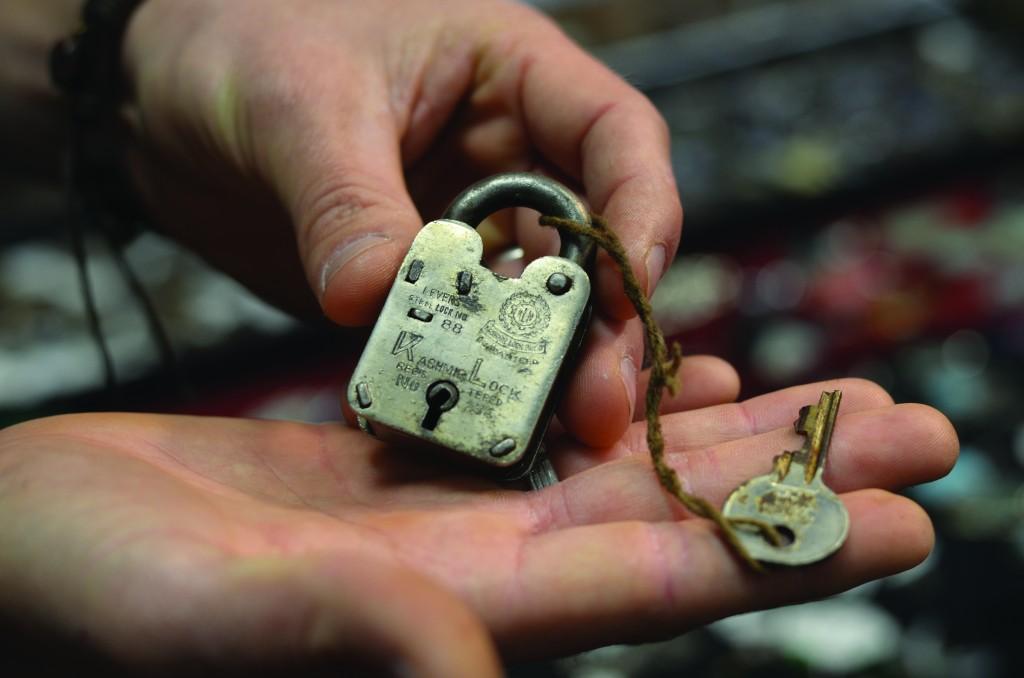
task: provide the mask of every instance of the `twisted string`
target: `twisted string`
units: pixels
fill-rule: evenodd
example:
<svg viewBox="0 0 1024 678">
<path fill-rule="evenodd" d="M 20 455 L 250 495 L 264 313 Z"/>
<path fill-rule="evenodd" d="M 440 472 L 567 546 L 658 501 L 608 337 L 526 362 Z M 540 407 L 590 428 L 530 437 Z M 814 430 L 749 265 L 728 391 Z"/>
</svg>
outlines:
<svg viewBox="0 0 1024 678">
<path fill-rule="evenodd" d="M 591 213 L 589 224 L 558 217 L 542 216 L 539 224 L 588 237 L 611 257 L 618 267 L 622 275 L 625 294 L 633 305 L 644 327 L 651 354 L 651 372 L 645 400 L 646 438 L 654 469 L 661 485 L 694 515 L 711 520 L 719 527 L 726 541 L 740 558 L 756 571 L 763 571 L 763 566 L 749 554 L 739 539 L 735 529 L 737 525 L 748 525 L 758 529 L 769 542 L 776 546 L 782 545 L 784 540 L 776 528 L 767 522 L 751 518 L 727 518 L 714 506 L 704 498 L 685 491 L 677 473 L 666 461 L 665 445 L 660 418 L 660 405 L 666 388 L 674 396 L 680 388 L 678 372 L 682 356 L 681 346 L 676 342 L 668 345 L 654 317 L 652 307 L 631 266 L 622 243 L 603 217 Z"/>
</svg>

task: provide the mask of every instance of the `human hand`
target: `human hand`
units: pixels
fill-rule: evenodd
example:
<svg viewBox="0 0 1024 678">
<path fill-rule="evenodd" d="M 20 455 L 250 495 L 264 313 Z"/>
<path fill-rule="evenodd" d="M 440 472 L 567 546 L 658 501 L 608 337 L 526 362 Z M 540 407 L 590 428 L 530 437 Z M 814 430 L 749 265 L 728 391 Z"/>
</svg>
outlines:
<svg viewBox="0 0 1024 678">
<path fill-rule="evenodd" d="M 0 605 L 55 630 L 75 631 L 122 660 L 143 666 L 191 659 L 224 667 L 329 656 L 340 663 L 368 655 L 436 676 L 493 675 L 498 671 L 488 634 L 506 658 L 514 660 L 574 652 L 602 644 L 663 639 L 724 616 L 758 608 L 815 599 L 912 566 L 927 555 L 934 539 L 930 522 L 918 505 L 887 491 L 936 478 L 948 470 L 956 457 L 957 437 L 945 417 L 922 405 L 895 405 L 882 390 L 865 381 L 845 380 L 788 389 L 736 404 L 710 405 L 684 396 L 666 404 L 676 412 L 663 417 L 669 458 L 689 490 L 719 504 L 740 481 L 765 472 L 773 455 L 796 444 L 792 416 L 828 388 L 845 392 L 827 468 L 828 483 L 840 494 L 852 517 L 849 539 L 835 556 L 809 567 L 753 573 L 731 553 L 708 521 L 689 517 L 657 484 L 643 441 L 644 423 L 635 424 L 623 439 L 597 456 L 569 441 L 554 447 L 554 461 L 567 480 L 537 493 L 512 492 L 387 447 L 359 432 L 331 425 L 121 414 L 79 415 L 36 421 L 0 432 Z M 683 365 L 685 378 L 702 368 L 691 360 Z"/>
<path fill-rule="evenodd" d="M 438 218 L 453 195 L 476 180 L 505 170 L 543 171 L 575 185 L 619 232 L 642 285 L 651 292 L 676 249 L 682 216 L 669 159 L 667 129 L 659 114 L 644 97 L 579 49 L 548 20 L 527 6 L 501 0 L 342 2 L 335 0 L 146 0 L 130 23 L 124 51 L 135 123 L 133 163 L 141 191 L 165 229 L 265 297 L 294 310 L 319 303 L 328 317 L 345 326 L 373 322 L 410 242 L 426 220 Z M 585 443 L 609 446 L 623 434 L 635 408 L 642 339 L 617 271 L 602 253 L 596 276 L 599 316 L 560 418 Z M 535 217 L 517 236 L 530 255 L 539 253 L 554 234 L 537 226 Z"/>
</svg>

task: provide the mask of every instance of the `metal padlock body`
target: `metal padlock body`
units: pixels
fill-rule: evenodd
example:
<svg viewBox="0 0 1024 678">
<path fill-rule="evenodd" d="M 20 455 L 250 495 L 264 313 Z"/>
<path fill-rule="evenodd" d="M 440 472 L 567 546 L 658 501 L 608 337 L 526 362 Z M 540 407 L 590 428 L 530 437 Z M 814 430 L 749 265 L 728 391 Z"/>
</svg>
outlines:
<svg viewBox="0 0 1024 678">
<path fill-rule="evenodd" d="M 585 265 L 593 252 L 589 240 L 564 236 L 560 256 L 545 256 L 530 263 L 519 278 L 505 278 L 482 265 L 483 243 L 473 226 L 450 217 L 428 223 L 418 234 L 404 260 L 351 381 L 348 398 L 364 427 L 382 439 L 413 438 L 477 463 L 505 481 L 521 478 L 530 471 L 556 404 L 556 396 L 589 322 L 591 287 Z M 477 222 L 498 208 L 515 205 L 532 207 L 548 214 L 553 202 L 512 190 L 540 181 L 571 198 L 569 218 L 587 219 L 579 199 L 558 184 L 529 175 L 500 175 L 466 190 L 447 211 Z M 439 390 L 457 397 L 442 412 L 433 412 L 430 400 Z M 506 188 L 500 195 L 488 193 L 497 184 Z"/>
</svg>

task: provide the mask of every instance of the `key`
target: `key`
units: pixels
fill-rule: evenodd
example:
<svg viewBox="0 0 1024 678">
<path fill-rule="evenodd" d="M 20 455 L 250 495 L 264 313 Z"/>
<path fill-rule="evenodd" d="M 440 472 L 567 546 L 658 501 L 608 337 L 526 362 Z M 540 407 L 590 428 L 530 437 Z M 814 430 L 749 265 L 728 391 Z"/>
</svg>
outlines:
<svg viewBox="0 0 1024 678">
<path fill-rule="evenodd" d="M 804 406 L 795 424 L 796 431 L 806 437 L 800 451 L 786 451 L 774 458 L 772 472 L 743 483 L 727 498 L 722 514 L 736 525 L 738 538 L 751 556 L 762 562 L 793 566 L 810 564 L 830 556 L 841 547 L 849 532 L 849 515 L 839 498 L 823 481 L 823 473 L 841 397 L 841 391 L 823 392 L 817 405 Z M 768 524 L 775 528 L 780 543 L 774 544 L 759 524 Z"/>
<path fill-rule="evenodd" d="M 528 481 L 529 485 L 532 490 L 540 490 L 555 484 L 558 482 L 558 476 L 542 445 L 537 459 L 528 476 Z"/>
</svg>

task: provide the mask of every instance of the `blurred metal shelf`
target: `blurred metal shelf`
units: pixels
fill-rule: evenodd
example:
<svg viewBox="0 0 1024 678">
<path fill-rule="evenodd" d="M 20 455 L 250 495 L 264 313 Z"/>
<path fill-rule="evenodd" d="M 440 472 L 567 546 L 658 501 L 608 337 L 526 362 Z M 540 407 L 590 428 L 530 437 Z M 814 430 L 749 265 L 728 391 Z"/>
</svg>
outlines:
<svg viewBox="0 0 1024 678">
<path fill-rule="evenodd" d="M 594 47 L 595 55 L 635 85 L 648 91 L 752 67 L 934 22 L 956 15 L 955 3 L 939 0 L 802 0 L 793 2 L 774 2 L 614 43 Z"/>
</svg>

